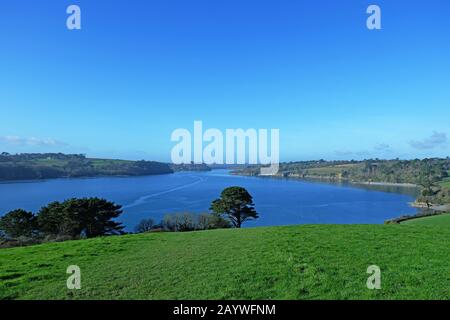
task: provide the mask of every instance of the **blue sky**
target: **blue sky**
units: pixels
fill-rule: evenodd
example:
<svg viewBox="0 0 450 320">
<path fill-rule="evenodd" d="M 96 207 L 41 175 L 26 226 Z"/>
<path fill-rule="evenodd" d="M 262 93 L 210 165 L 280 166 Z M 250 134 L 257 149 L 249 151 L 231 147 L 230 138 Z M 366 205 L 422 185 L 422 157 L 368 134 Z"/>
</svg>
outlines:
<svg viewBox="0 0 450 320">
<path fill-rule="evenodd" d="M 96 1 L 9 0 L 1 3 L 0 15 L 0 150 L 11 152 L 48 152 L 85 153 L 89 156 L 169 161 L 171 147 L 170 134 L 177 128 L 193 129 L 193 120 L 202 120 L 205 128 L 280 128 L 280 160 L 388 158 L 450 156 L 450 2 L 446 0 L 410 1 L 361 1 L 212 0 Z M 82 30 L 69 31 L 66 27 L 66 8 L 72 4 L 80 5 L 82 12 Z M 366 9 L 371 4 L 380 5 L 382 12 L 382 30 L 368 30 Z"/>
</svg>

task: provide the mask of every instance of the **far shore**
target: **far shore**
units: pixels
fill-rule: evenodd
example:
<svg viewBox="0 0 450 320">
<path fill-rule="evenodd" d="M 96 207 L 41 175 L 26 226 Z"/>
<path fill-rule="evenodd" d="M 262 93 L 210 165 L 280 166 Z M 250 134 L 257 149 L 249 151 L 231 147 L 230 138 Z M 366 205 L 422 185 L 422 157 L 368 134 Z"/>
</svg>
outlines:
<svg viewBox="0 0 450 320">
<path fill-rule="evenodd" d="M 357 185 L 363 185 L 384 186 L 392 186 L 414 188 L 420 188 L 420 186 L 416 184 L 410 183 L 404 183 L 384 182 L 362 181 L 354 181 L 346 179 L 331 178 L 327 176 L 317 176 L 311 175 L 303 176 L 292 174 L 285 176 L 280 175 L 266 176 L 254 175 L 254 177 L 265 177 L 280 178 L 284 178 L 298 180 L 306 180 L 304 181 L 313 180 L 319 180 L 325 182 L 344 182 Z M 251 175 L 243 174 L 237 171 L 231 171 L 230 174 L 232 175 L 245 176 L 249 176 Z"/>
<path fill-rule="evenodd" d="M 370 185 L 387 186 L 391 186 L 408 187 L 412 187 L 416 188 L 420 186 L 419 185 L 410 183 L 401 183 L 383 182 L 365 182 L 351 181 L 351 183 L 356 184 Z"/>
<path fill-rule="evenodd" d="M 439 205 L 441 204 L 431 204 L 429 205 L 423 202 L 413 201 L 415 202 L 410 202 L 409 205 L 416 208 L 428 209 L 434 211 L 446 211 L 450 210 L 450 205 L 445 204 Z"/>
</svg>

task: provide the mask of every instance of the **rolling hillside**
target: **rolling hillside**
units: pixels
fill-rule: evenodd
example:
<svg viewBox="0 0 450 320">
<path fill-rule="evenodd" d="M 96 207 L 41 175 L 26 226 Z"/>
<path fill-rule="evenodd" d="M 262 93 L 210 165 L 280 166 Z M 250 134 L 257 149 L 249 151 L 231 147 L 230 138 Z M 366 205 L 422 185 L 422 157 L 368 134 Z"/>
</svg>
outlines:
<svg viewBox="0 0 450 320">
<path fill-rule="evenodd" d="M 447 225 L 429 226 L 399 225 L 315 225 L 219 230 L 183 233 L 155 233 L 109 237 L 0 250 L 0 298 L 5 299 L 450 299 L 450 282 L 449 253 L 450 233 Z M 66 289 L 66 268 L 70 265 L 78 265 L 81 269 L 82 289 L 77 291 Z M 382 270 L 381 290 L 369 290 L 366 286 L 368 275 L 366 271 L 369 265 L 378 265 Z"/>
</svg>

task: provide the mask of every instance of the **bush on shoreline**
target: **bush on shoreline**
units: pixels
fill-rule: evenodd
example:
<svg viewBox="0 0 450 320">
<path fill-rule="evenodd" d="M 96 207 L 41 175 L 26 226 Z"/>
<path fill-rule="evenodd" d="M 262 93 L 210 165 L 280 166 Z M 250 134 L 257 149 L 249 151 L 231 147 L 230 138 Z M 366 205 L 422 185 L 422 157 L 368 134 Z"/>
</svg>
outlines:
<svg viewBox="0 0 450 320">
<path fill-rule="evenodd" d="M 217 229 L 231 228 L 230 222 L 214 214 L 204 213 L 197 214 L 188 212 L 181 212 L 183 213 L 166 214 L 159 224 L 155 224 L 152 219 L 142 219 L 135 228 L 135 233 L 160 232 L 180 232 L 197 231 Z"/>
</svg>

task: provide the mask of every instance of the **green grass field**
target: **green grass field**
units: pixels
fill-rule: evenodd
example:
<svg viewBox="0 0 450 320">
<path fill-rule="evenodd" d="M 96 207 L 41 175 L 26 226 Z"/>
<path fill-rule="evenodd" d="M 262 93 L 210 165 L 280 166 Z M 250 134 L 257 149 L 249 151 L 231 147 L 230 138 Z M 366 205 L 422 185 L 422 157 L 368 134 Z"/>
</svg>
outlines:
<svg viewBox="0 0 450 320">
<path fill-rule="evenodd" d="M 378 225 L 308 225 L 298 226 L 219 230 L 184 233 L 157 233 L 109 237 L 0 250 L 0 298 L 5 299 L 450 299 L 450 263 L 449 254 L 450 234 L 448 226 Z M 70 265 L 78 265 L 81 269 L 82 289 L 77 291 L 66 289 L 66 268 Z M 366 286 L 368 266 L 374 264 L 381 268 L 382 290 L 369 290 Z"/>
<path fill-rule="evenodd" d="M 413 225 L 439 226 L 446 227 L 450 230 L 450 214 L 442 214 L 444 215 L 439 215 L 433 216 L 414 219 L 404 221 L 402 224 Z"/>
</svg>

